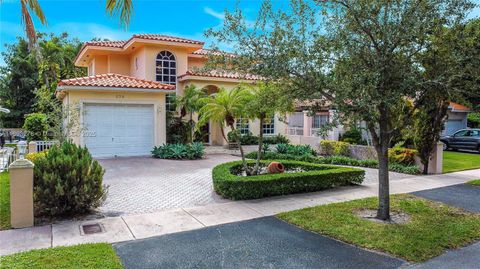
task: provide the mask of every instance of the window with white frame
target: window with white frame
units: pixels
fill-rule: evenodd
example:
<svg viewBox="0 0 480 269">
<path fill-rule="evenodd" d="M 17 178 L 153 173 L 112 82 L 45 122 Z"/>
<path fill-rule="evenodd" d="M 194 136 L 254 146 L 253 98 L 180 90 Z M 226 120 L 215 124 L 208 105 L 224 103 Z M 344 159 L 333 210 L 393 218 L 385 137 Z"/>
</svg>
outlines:
<svg viewBox="0 0 480 269">
<path fill-rule="evenodd" d="M 312 128 L 316 129 L 325 126 L 329 121 L 329 116 L 327 115 L 314 115 L 313 118 L 312 124 Z"/>
<path fill-rule="evenodd" d="M 270 119 L 265 119 L 265 122 L 263 124 L 263 134 L 266 135 L 274 135 L 275 133 L 275 117 L 271 117 Z"/>
<path fill-rule="evenodd" d="M 176 61 L 175 57 L 171 52 L 167 51 L 161 51 L 156 58 L 156 81 L 158 81 L 165 84 L 176 85 Z"/>
<path fill-rule="evenodd" d="M 244 135 L 249 133 L 249 120 L 244 118 L 240 118 L 236 120 L 236 127 L 238 131 L 239 131 L 241 135 Z"/>
</svg>

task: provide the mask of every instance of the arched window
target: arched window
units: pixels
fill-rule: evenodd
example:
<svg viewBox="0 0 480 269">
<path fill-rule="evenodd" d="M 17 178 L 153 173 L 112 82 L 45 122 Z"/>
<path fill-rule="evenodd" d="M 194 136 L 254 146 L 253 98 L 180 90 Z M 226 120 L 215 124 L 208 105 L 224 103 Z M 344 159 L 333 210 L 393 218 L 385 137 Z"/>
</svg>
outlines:
<svg viewBox="0 0 480 269">
<path fill-rule="evenodd" d="M 156 80 L 160 82 L 165 84 L 176 85 L 176 62 L 175 57 L 171 52 L 167 51 L 162 51 L 157 55 L 156 62 Z"/>
</svg>

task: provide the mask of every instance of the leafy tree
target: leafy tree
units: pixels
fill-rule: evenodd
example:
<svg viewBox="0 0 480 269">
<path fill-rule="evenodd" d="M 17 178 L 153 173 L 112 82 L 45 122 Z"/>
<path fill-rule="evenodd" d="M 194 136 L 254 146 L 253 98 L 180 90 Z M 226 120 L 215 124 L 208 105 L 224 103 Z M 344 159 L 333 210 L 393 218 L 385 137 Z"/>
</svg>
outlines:
<svg viewBox="0 0 480 269">
<path fill-rule="evenodd" d="M 366 123 L 379 159 L 379 206 L 377 215 L 379 219 L 386 220 L 390 218 L 388 161 L 388 149 L 392 136 L 400 131 L 411 120 L 410 113 L 405 105 L 405 99 L 414 100 L 414 109 L 426 93 L 424 85 L 432 82 L 428 77 L 424 77 L 420 57 L 430 44 L 429 37 L 447 26 L 455 26 L 461 21 L 468 10 L 474 6 L 470 0 L 424 0 L 402 1 L 378 0 L 316 0 L 315 4 L 301 0 L 291 0 L 289 9 L 275 10 L 269 1 L 264 2 L 255 23 L 249 25 L 238 7 L 233 13 L 226 12 L 223 28 L 206 32 L 219 41 L 232 43 L 238 56 L 231 58 L 219 56 L 211 57 L 211 66 L 260 75 L 284 84 L 296 98 L 306 100 L 318 98 L 329 102 L 338 110 L 345 120 L 359 119 Z"/>
<path fill-rule="evenodd" d="M 38 75 L 37 60 L 30 52 L 28 48 L 28 42 L 19 37 L 17 43 L 12 45 L 8 45 L 6 52 L 1 53 L 7 66 L 0 68 L 0 105 L 10 110 L 9 114 L 4 113 L 0 114 L 3 123 L 3 127 L 11 127 L 19 128 L 23 125 L 24 115 L 32 113 L 35 100 L 35 90 L 38 86 Z"/>
<path fill-rule="evenodd" d="M 177 97 L 176 102 L 177 106 L 180 108 L 180 115 L 183 119 L 188 113 L 189 117 L 188 124 L 190 131 L 189 137 L 190 143 L 193 143 L 194 135 L 194 129 L 195 123 L 193 119 L 193 114 L 198 111 L 201 107 L 201 101 L 200 103 L 201 98 L 205 97 L 205 93 L 197 88 L 193 85 L 188 85 L 184 90 L 184 92 L 182 96 Z"/>
<path fill-rule="evenodd" d="M 259 120 L 259 127 L 258 150 L 256 163 L 252 174 L 258 174 L 260 168 L 259 166 L 263 151 L 263 125 L 278 113 L 279 114 L 284 114 L 293 111 L 293 103 L 291 99 L 284 95 L 282 89 L 272 82 L 261 82 L 254 85 L 249 85 L 247 86 L 253 95 L 247 106 L 247 110 L 249 114 L 249 118 Z"/>
<path fill-rule="evenodd" d="M 211 121 L 221 124 L 222 135 L 226 142 L 227 140 L 223 130 L 224 126 L 229 127 L 232 133 L 235 134 L 235 140 L 238 144 L 243 164 L 244 170 L 248 173 L 248 169 L 244 154 L 243 148 L 240 141 L 240 136 L 235 127 L 235 120 L 239 118 L 247 116 L 247 103 L 253 98 L 249 90 L 243 87 L 237 87 L 231 90 L 221 89 L 214 95 L 202 98 L 200 101 L 203 105 L 199 111 L 200 117 L 196 127 L 199 128 L 210 121 Z"/>
<path fill-rule="evenodd" d="M 430 158 L 440 137 L 445 124 L 449 103 L 443 96 L 441 91 L 432 90 L 432 92 L 428 94 L 428 100 L 424 99 L 419 105 L 418 112 L 414 114 L 415 121 L 414 126 L 414 143 L 423 166 L 423 173 L 428 175 L 428 169 Z"/>
<path fill-rule="evenodd" d="M 27 132 L 27 140 L 32 141 L 40 140 L 44 140 L 46 136 L 46 133 L 48 129 L 47 117 L 45 114 L 41 113 L 32 113 L 25 116 L 25 122 L 23 126 L 23 127 Z"/>
</svg>

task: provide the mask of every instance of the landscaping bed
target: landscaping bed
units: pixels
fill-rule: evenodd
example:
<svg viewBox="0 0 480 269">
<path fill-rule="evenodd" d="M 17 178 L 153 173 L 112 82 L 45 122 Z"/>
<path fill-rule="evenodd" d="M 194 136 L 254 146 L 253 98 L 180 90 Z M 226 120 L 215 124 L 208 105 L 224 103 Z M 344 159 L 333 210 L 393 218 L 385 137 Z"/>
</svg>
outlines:
<svg viewBox="0 0 480 269">
<path fill-rule="evenodd" d="M 284 154 L 273 152 L 267 152 L 262 155 L 262 159 L 275 159 L 294 160 L 307 162 L 311 163 L 322 164 L 326 164 L 343 165 L 363 167 L 370 168 L 378 168 L 378 160 L 359 160 L 352 158 L 344 156 L 333 156 L 319 157 L 308 154 L 302 155 Z M 413 165 L 403 165 L 395 163 L 389 163 L 389 171 L 407 174 L 420 174 L 421 172 L 417 166 Z M 257 155 L 257 152 L 252 152 L 248 154 L 247 153 L 246 158 L 252 159 L 256 159 Z"/>
<path fill-rule="evenodd" d="M 94 269 L 98 268 L 107 269 L 119 269 L 123 268 L 120 261 L 115 252 L 110 244 L 101 243 L 97 244 L 87 244 L 65 247 L 60 247 L 28 251 L 7 256 L 0 257 L 0 269 L 5 269 L 36 268 L 40 269 L 59 268 L 65 269 L 76 268 Z"/>
<path fill-rule="evenodd" d="M 271 196 L 291 194 L 294 193 L 311 192 L 345 185 L 358 184 L 363 183 L 365 172 L 361 169 L 315 164 L 304 162 L 288 160 L 280 160 L 287 171 L 297 170 L 305 172 L 300 172 L 272 174 L 266 174 L 250 176 L 244 176 L 238 175 L 243 163 L 240 161 L 225 163 L 217 166 L 212 170 L 214 190 L 223 197 L 235 200 L 254 199 Z M 268 165 L 271 161 L 265 160 L 260 162 L 265 166 Z M 254 161 L 249 161 L 247 165 L 254 166 Z"/>
<path fill-rule="evenodd" d="M 443 151 L 443 173 L 447 173 L 451 172 L 467 170 L 472 169 L 476 169 L 480 168 L 480 154 L 476 153 L 457 152 L 447 151 Z"/>
<path fill-rule="evenodd" d="M 1 173 L 0 174 L 0 230 L 9 229 L 10 229 L 11 226 L 10 221 L 10 196 L 9 177 L 9 173 L 5 171 Z"/>
<path fill-rule="evenodd" d="M 375 210 L 379 204 L 377 198 L 369 198 L 302 209 L 279 214 L 279 218 L 302 228 L 325 235 L 366 248 L 383 251 L 395 256 L 414 262 L 422 262 L 440 254 L 449 249 L 461 247 L 480 239 L 480 215 L 468 212 L 461 209 L 409 195 L 391 195 L 391 212 L 409 215 L 409 220 L 404 224 L 388 224 L 371 221 L 358 216 L 358 212 L 364 210 Z"/>
</svg>

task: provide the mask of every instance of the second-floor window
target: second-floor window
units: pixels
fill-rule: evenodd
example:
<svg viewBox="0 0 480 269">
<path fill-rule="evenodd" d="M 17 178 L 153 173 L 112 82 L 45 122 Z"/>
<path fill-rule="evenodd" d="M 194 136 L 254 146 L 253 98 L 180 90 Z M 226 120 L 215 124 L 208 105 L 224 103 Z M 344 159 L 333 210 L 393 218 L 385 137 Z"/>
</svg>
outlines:
<svg viewBox="0 0 480 269">
<path fill-rule="evenodd" d="M 167 51 L 162 51 L 157 55 L 156 62 L 156 80 L 160 82 L 165 84 L 176 85 L 176 62 L 175 57 L 171 52 Z"/>
</svg>

